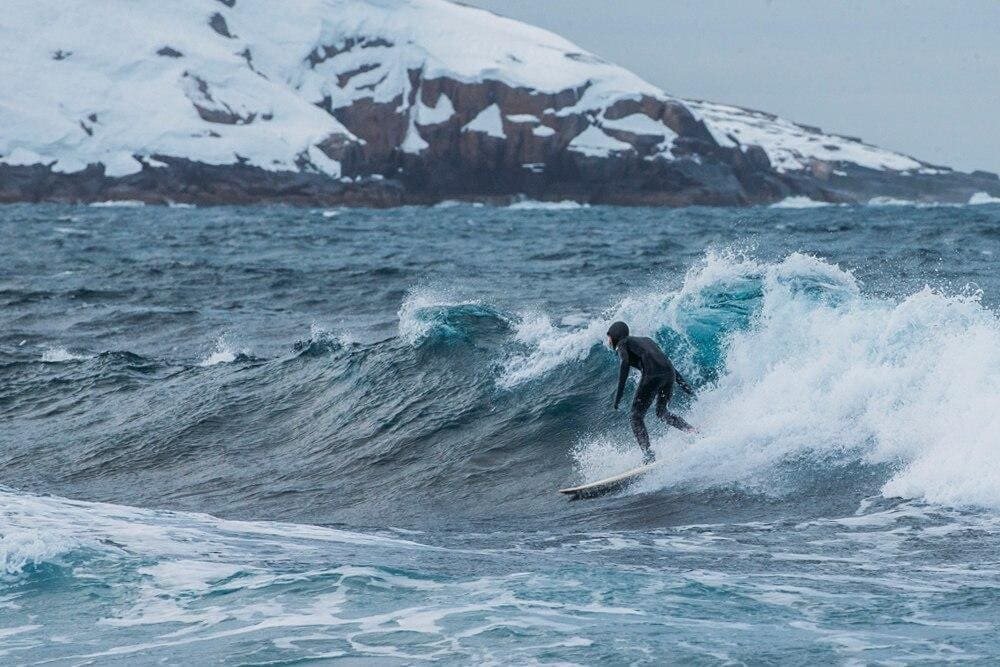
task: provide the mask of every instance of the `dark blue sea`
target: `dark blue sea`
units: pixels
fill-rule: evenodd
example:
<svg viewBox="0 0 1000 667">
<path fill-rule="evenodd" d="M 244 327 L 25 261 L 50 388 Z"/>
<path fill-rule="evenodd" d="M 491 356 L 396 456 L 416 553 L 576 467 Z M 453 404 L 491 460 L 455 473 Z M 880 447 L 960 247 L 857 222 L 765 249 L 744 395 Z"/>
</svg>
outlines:
<svg viewBox="0 0 1000 667">
<path fill-rule="evenodd" d="M 1000 206 L 687 209 L 587 207 L 525 203 L 506 208 L 458 204 L 394 209 L 194 208 L 21 205 L 0 207 L 0 664 L 65 665 L 509 664 L 758 665 L 996 663 L 1000 646 Z M 617 359 L 600 343 L 610 321 L 621 319 L 659 341 L 698 393 L 675 396 L 672 408 L 700 429 L 688 435 L 648 419 L 661 469 L 616 496 L 569 503 L 557 489 L 624 471 L 641 462 L 624 411 L 611 410 Z"/>
</svg>

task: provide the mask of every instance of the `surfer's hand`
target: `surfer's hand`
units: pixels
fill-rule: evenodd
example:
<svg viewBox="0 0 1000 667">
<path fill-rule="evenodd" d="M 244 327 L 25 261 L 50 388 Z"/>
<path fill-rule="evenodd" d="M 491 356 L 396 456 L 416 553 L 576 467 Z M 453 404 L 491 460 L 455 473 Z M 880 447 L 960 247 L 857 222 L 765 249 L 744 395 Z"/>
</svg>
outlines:
<svg viewBox="0 0 1000 667">
<path fill-rule="evenodd" d="M 616 411 L 619 410 L 619 405 L 617 402 L 613 402 L 612 404 L 612 408 Z"/>
</svg>

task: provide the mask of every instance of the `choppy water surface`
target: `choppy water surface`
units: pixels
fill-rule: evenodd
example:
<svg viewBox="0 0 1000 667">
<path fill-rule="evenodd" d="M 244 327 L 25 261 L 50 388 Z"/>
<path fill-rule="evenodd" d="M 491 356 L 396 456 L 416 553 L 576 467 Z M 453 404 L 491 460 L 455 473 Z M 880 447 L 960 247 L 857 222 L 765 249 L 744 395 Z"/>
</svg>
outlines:
<svg viewBox="0 0 1000 667">
<path fill-rule="evenodd" d="M 1000 207 L 829 207 L 814 209 L 643 209 L 455 206 L 384 211 L 265 208 L 180 209 L 0 206 L 0 661 L 6 664 L 282 664 L 298 662 L 586 664 L 900 662 L 993 661 L 1000 652 L 1000 282 Z M 693 437 L 650 424 L 663 471 L 616 497 L 568 504 L 555 489 L 626 469 L 640 461 L 624 413 L 610 410 L 616 362 L 600 339 L 614 318 L 658 339 L 700 391 L 674 406 L 701 429 Z"/>
</svg>

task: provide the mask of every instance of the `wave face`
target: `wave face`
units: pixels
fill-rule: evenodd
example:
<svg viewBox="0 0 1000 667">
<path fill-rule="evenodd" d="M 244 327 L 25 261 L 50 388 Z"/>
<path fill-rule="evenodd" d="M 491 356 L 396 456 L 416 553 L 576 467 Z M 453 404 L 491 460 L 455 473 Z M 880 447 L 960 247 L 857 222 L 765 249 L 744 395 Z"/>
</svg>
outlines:
<svg viewBox="0 0 1000 667">
<path fill-rule="evenodd" d="M 997 602 L 1000 492 L 1000 325 L 997 314 L 1000 207 L 710 210 L 489 208 L 457 204 L 446 208 L 393 210 L 181 209 L 20 206 L 0 208 L 0 230 L 12 247 L 0 283 L 0 580 L 10 588 L 11 634 L 0 634 L 0 652 L 20 662 L 106 660 L 144 655 L 185 662 L 202 655 L 247 662 L 358 657 L 393 662 L 600 662 L 608 649 L 639 661 L 680 649 L 689 661 L 797 661 L 804 646 L 822 645 L 820 661 L 897 661 L 990 655 L 997 628 L 969 610 Z M 609 408 L 617 364 L 601 338 L 617 318 L 657 340 L 698 391 L 671 404 L 700 430 L 686 435 L 647 419 L 662 469 L 620 495 L 592 502 L 565 503 L 555 489 L 626 469 L 641 459 L 623 413 Z M 846 622 L 859 595 L 869 610 L 908 608 L 905 631 L 892 626 L 890 613 L 863 613 L 864 631 Z M 74 617 L 99 623 L 95 637 L 80 635 Z"/>
</svg>

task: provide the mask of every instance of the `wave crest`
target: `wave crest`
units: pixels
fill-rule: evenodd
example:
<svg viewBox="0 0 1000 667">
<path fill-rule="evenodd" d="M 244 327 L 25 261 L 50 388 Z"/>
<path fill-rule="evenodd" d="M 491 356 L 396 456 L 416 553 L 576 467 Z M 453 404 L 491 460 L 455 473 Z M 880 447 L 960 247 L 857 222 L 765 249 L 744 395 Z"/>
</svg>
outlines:
<svg viewBox="0 0 1000 667">
<path fill-rule="evenodd" d="M 411 291 L 403 302 L 398 312 L 400 336 L 413 346 L 431 337 L 454 338 L 467 338 L 472 336 L 477 328 L 485 326 L 491 329 L 508 329 L 511 321 L 505 314 L 494 308 L 479 301 L 458 299 L 446 293 L 431 290 L 420 289 Z"/>
</svg>

